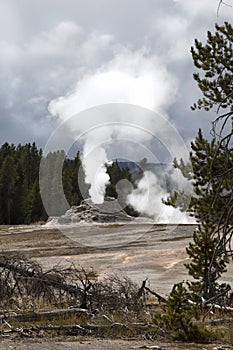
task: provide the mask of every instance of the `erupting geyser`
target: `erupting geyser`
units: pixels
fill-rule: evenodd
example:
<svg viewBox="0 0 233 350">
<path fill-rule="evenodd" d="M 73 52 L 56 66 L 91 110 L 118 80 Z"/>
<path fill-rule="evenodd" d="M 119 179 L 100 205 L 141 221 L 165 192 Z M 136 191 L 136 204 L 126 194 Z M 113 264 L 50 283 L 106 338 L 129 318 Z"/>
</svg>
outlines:
<svg viewBox="0 0 233 350">
<path fill-rule="evenodd" d="M 50 219 L 49 224 L 65 224 L 86 223 L 101 223 L 124 222 L 130 222 L 134 219 L 126 213 L 120 206 L 118 202 L 115 198 L 109 197 L 105 197 L 104 202 L 100 204 L 93 203 L 90 198 L 83 200 L 79 206 L 72 206 L 65 214 L 60 217 Z"/>
</svg>

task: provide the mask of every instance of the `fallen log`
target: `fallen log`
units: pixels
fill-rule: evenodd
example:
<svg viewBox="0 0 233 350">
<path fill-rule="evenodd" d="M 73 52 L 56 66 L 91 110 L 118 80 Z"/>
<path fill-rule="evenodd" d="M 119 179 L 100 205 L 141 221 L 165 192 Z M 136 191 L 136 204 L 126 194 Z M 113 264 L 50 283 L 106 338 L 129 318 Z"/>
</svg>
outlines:
<svg viewBox="0 0 233 350">
<path fill-rule="evenodd" d="M 130 325 L 122 323 L 115 322 L 109 325 L 88 324 L 90 323 L 85 324 L 63 325 L 52 325 L 48 324 L 42 325 L 38 325 L 29 327 L 15 328 L 11 326 L 9 327 L 10 329 L 2 331 L 2 334 L 16 333 L 20 333 L 22 335 L 28 336 L 34 332 L 45 331 L 77 331 L 81 333 L 82 334 L 92 334 L 93 332 L 105 330 L 109 330 L 115 328 L 123 328 L 129 330 L 141 328 L 145 331 L 145 328 L 155 328 L 156 326 L 152 324 L 142 324 L 138 323 L 130 324 Z"/>
<path fill-rule="evenodd" d="M 73 316 L 77 316 L 84 315 L 91 316 L 92 314 L 85 309 L 77 308 L 74 308 L 70 309 L 60 309 L 47 311 L 39 312 L 35 312 L 19 314 L 8 315 L 6 316 L 7 320 L 11 321 L 12 320 L 16 320 L 20 322 L 28 322 L 39 321 L 44 319 L 49 320 L 56 318 L 54 317 L 68 316 L 66 317 Z"/>
<path fill-rule="evenodd" d="M 212 325 L 216 324 L 229 323 L 233 323 L 233 318 L 219 318 L 221 319 L 206 320 L 203 322 L 211 324 Z"/>
<path fill-rule="evenodd" d="M 47 325 L 37 326 L 29 328 L 29 329 L 34 330 L 76 330 L 74 329 L 81 330 L 90 331 L 102 329 L 110 329 L 116 327 L 130 328 L 128 326 L 128 325 L 121 323 L 119 323 L 115 322 L 114 324 L 108 325 L 88 324 L 68 325 Z"/>
</svg>

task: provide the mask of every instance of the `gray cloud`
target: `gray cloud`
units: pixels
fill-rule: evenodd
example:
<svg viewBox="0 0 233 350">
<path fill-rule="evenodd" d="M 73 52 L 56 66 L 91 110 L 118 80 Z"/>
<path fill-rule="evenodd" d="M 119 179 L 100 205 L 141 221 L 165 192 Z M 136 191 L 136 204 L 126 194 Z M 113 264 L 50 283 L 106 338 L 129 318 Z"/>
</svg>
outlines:
<svg viewBox="0 0 233 350">
<path fill-rule="evenodd" d="M 149 55 L 159 57 L 171 75 L 177 79 L 178 92 L 174 101 L 167 111 L 171 119 L 186 141 L 195 136 L 197 129 L 201 126 L 207 131 L 209 127 L 210 116 L 200 112 L 192 113 L 189 109 L 190 104 L 198 98 L 198 90 L 192 79 L 193 68 L 189 50 L 194 38 L 205 38 L 207 29 L 212 29 L 216 21 L 232 20 L 233 10 L 222 6 L 219 19 L 216 15 L 218 1 L 206 0 L 198 2 L 191 0 L 126 0 L 120 2 L 116 0 L 82 0 L 42 0 L 35 2 L 28 0 L 2 0 L 0 4 L 0 51 L 0 143 L 7 141 L 16 143 L 21 142 L 36 141 L 41 147 L 45 144 L 50 134 L 56 125 L 56 119 L 49 115 L 47 108 L 50 101 L 71 91 L 82 78 L 87 75 L 95 75 L 98 70 L 112 61 L 120 48 L 125 47 L 132 51 L 146 50 Z"/>
</svg>

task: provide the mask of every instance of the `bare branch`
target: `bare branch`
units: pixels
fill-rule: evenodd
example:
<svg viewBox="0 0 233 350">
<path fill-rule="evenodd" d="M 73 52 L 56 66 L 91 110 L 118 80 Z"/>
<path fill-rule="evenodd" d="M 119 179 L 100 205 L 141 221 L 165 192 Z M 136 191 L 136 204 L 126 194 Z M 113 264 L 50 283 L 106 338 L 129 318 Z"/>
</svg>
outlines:
<svg viewBox="0 0 233 350">
<path fill-rule="evenodd" d="M 224 6 L 232 7 L 232 5 L 226 3 L 222 0 L 220 0 L 218 5 L 217 12 L 217 18 L 219 15 L 221 5 L 226 5 Z"/>
</svg>

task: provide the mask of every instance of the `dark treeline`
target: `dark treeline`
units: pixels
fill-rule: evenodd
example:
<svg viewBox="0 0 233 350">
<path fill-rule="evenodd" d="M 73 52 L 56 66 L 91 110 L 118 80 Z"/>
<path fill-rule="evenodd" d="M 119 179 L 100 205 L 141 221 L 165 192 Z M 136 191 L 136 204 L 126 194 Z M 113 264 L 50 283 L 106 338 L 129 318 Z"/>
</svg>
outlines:
<svg viewBox="0 0 233 350">
<path fill-rule="evenodd" d="M 4 143 L 0 149 L 0 224 L 27 224 L 47 220 L 48 216 L 43 204 L 44 202 L 46 209 L 49 204 L 49 215 L 63 215 L 66 208 L 61 206 L 60 196 L 63 191 L 69 205 L 79 205 L 83 198 L 88 197 L 88 187 L 84 181 L 84 172 L 82 168 L 80 152 L 79 151 L 74 159 L 67 159 L 63 150 L 50 153 L 44 159 L 42 156 L 42 150 L 38 148 L 35 143 L 16 146 L 12 144 Z M 106 190 L 106 194 L 115 197 L 119 196 L 116 190 L 116 185 L 120 179 L 127 179 L 133 183 L 132 177 L 128 168 L 121 169 L 117 162 L 108 167 L 108 172 L 110 176 L 110 183 Z M 45 183 L 39 184 L 39 172 L 41 163 L 43 161 L 48 172 Z M 48 191 L 43 192 L 48 194 L 43 196 L 43 203 L 40 192 L 40 185 L 44 186 L 48 186 Z M 62 184 L 59 178 L 59 165 L 63 163 L 62 172 Z M 123 202 L 127 193 L 121 193 Z"/>
<path fill-rule="evenodd" d="M 17 146 L 4 143 L 0 149 L 0 224 L 10 224 L 29 223 L 33 221 L 42 220 L 46 219 L 46 214 L 43 207 L 39 192 L 39 167 L 42 156 L 42 150 L 38 149 L 35 144 L 27 144 L 23 146 L 20 144 Z"/>
</svg>

